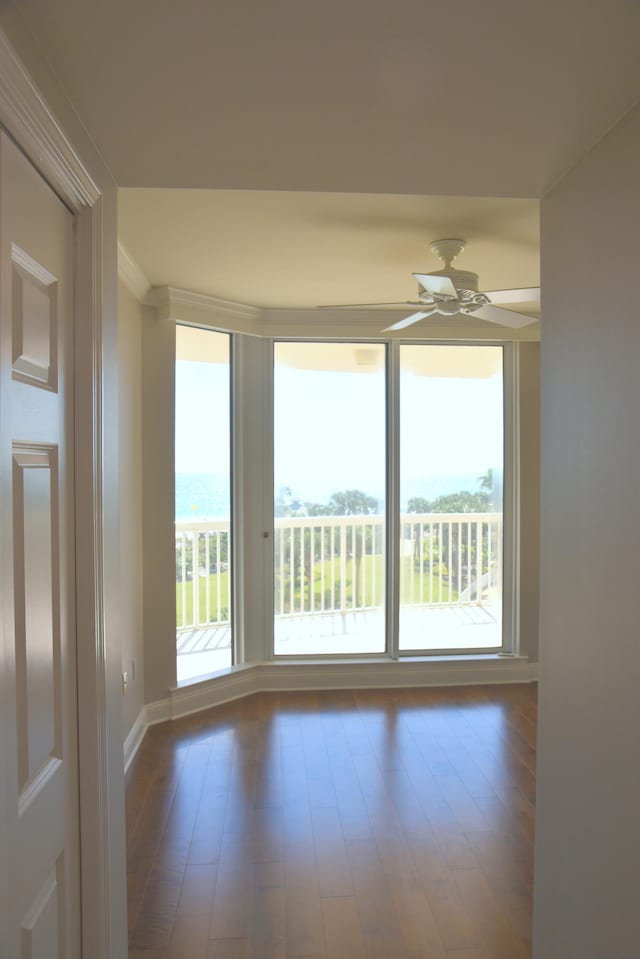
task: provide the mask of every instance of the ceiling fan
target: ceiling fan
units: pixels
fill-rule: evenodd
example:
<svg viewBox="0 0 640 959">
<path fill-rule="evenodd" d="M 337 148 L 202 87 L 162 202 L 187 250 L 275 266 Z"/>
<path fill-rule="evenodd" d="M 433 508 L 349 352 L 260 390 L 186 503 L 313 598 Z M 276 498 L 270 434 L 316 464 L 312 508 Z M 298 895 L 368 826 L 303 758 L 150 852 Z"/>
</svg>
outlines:
<svg viewBox="0 0 640 959">
<path fill-rule="evenodd" d="M 322 309 L 412 306 L 421 308 L 417 311 L 383 329 L 382 333 L 404 329 L 423 319 L 436 315 L 451 316 L 459 313 L 470 314 L 487 321 L 511 328 L 519 328 L 534 322 L 537 317 L 507 309 L 503 304 L 539 303 L 540 288 L 530 288 L 484 292 L 478 292 L 478 274 L 471 272 L 454 269 L 451 264 L 465 250 L 465 241 L 458 239 L 441 239 L 431 243 L 431 251 L 444 262 L 444 268 L 428 274 L 412 273 L 419 285 L 418 300 L 399 303 L 376 303 L 326 306 Z"/>
</svg>

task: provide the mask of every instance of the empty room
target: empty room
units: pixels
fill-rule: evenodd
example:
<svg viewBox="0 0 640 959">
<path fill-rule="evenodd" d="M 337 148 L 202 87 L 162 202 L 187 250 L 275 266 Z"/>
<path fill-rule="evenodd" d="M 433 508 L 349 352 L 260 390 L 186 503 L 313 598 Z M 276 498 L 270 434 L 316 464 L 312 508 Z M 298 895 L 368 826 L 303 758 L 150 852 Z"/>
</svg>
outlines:
<svg viewBox="0 0 640 959">
<path fill-rule="evenodd" d="M 0 931 L 2 959 L 601 959 L 633 959 L 638 949 L 637 810 L 640 806 L 637 610 L 638 327 L 635 283 L 640 142 L 639 5 L 633 1 L 445 6 L 421 3 L 151 3 L 8 0 L 0 11 Z"/>
</svg>

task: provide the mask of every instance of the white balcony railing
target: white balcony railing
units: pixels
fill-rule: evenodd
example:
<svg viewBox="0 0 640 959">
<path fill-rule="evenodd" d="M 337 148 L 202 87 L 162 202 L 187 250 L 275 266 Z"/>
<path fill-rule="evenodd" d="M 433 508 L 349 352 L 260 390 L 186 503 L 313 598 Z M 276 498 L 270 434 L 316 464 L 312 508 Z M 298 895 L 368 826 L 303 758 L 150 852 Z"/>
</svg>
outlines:
<svg viewBox="0 0 640 959">
<path fill-rule="evenodd" d="M 347 613 L 380 608 L 384 598 L 385 568 L 384 554 L 385 522 L 382 516 L 279 517 L 274 523 L 275 593 L 275 615 L 280 618 L 333 613 Z M 441 514 L 403 514 L 400 524 L 400 601 L 403 606 L 447 607 L 483 605 L 500 595 L 502 570 L 502 515 L 498 513 Z M 229 625 L 231 607 L 230 520 L 176 523 L 177 628 L 182 631 Z"/>
</svg>

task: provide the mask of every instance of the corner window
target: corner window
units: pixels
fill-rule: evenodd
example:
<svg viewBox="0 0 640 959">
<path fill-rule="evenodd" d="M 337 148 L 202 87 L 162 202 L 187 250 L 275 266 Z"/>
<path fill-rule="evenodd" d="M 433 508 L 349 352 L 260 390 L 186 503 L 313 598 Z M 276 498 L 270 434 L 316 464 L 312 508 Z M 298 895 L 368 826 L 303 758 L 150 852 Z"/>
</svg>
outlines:
<svg viewBox="0 0 640 959">
<path fill-rule="evenodd" d="M 231 554 L 231 468 L 230 335 L 179 325 L 176 330 L 175 445 L 175 526 L 177 682 L 204 676 L 233 664 Z"/>
</svg>

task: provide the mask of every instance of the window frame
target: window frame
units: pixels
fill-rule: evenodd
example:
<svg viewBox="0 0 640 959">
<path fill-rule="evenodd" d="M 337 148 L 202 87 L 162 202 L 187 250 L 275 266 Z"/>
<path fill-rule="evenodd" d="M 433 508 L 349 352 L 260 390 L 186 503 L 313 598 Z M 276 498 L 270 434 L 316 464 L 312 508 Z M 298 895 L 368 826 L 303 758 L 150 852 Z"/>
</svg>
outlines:
<svg viewBox="0 0 640 959">
<path fill-rule="evenodd" d="M 382 651 L 374 652 L 360 652 L 300 654 L 283 654 L 275 652 L 275 615 L 273 598 L 275 578 L 274 548 L 270 550 L 271 564 L 269 581 L 270 595 L 269 617 L 270 629 L 269 659 L 274 662 L 317 662 L 370 660 L 390 661 L 393 657 L 390 647 L 390 633 L 388 628 L 389 606 L 389 514 L 389 477 L 388 436 L 390 415 L 388 384 L 390 349 L 391 342 L 388 338 L 362 337 L 351 336 L 342 338 L 336 337 L 271 337 L 271 361 L 269 369 L 270 397 L 269 462 L 271 476 L 269 510 L 269 536 L 272 548 L 274 544 L 275 529 L 273 509 L 274 499 L 274 414 L 273 406 L 274 390 L 274 348 L 277 343 L 367 344 L 385 347 L 385 443 L 387 466 L 385 478 L 385 554 L 385 624 L 384 647 Z"/>
<path fill-rule="evenodd" d="M 182 687 L 205 681 L 221 670 L 232 668 L 239 662 L 236 623 L 239 610 L 237 583 L 236 539 L 235 533 L 237 493 L 236 484 L 236 446 L 235 435 L 236 431 L 235 414 L 237 391 L 236 377 L 237 361 L 236 355 L 237 343 L 235 334 L 224 328 L 178 320 L 175 324 L 175 341 L 177 345 L 177 333 L 179 326 L 227 336 L 228 340 L 228 366 L 229 384 L 228 391 L 229 413 L 229 541 L 228 546 L 231 556 L 229 564 L 229 626 L 231 639 L 230 646 L 230 663 L 197 675 L 177 681 L 177 686 Z M 176 426 L 175 413 L 177 398 L 177 393 L 174 388 L 174 449 L 176 440 Z M 177 669 L 178 654 L 177 647 L 177 637 L 178 625 L 176 616 L 175 626 L 176 638 L 175 656 Z M 174 495 L 174 529 L 177 521 L 175 514 L 175 492 Z M 176 346 L 175 365 L 178 360 Z M 174 459 L 174 482 L 176 472 Z"/>
<path fill-rule="evenodd" d="M 420 647 L 398 650 L 397 659 L 452 657 L 463 658 L 489 656 L 512 656 L 518 654 L 519 616 L 519 414 L 519 351 L 517 342 L 497 340 L 454 340 L 400 339 L 394 341 L 397 354 L 392 403 L 396 413 L 399 435 L 400 391 L 400 346 L 448 346 L 501 348 L 503 380 L 503 525 L 502 570 L 502 625 L 500 646 L 434 649 L 427 647 Z M 399 647 L 399 564 L 394 571 L 398 602 L 398 614 L 394 622 L 393 640 Z M 395 451 L 398 489 L 400 472 L 399 447 Z M 395 504 L 397 523 L 401 522 L 399 496 Z"/>
<path fill-rule="evenodd" d="M 306 663 L 353 660 L 401 661 L 416 658 L 469 658 L 518 655 L 519 597 L 519 447 L 518 342 L 501 340 L 377 338 L 373 337 L 317 337 L 284 336 L 269 338 L 270 363 L 265 373 L 265 387 L 270 397 L 264 408 L 268 413 L 263 454 L 265 469 L 263 492 L 265 538 L 269 539 L 269 548 L 264 557 L 264 613 L 268 636 L 267 660 L 275 662 L 297 661 Z M 273 499 L 274 495 L 274 421 L 273 416 L 274 346 L 279 343 L 356 343 L 382 345 L 386 347 L 385 377 L 386 439 L 387 473 L 386 477 L 385 644 L 383 653 L 280 654 L 275 652 L 274 584 L 275 580 Z M 503 359 L 503 558 L 502 641 L 500 647 L 433 649 L 427 647 L 399 650 L 399 596 L 400 460 L 400 349 L 401 345 L 501 347 Z"/>
</svg>

